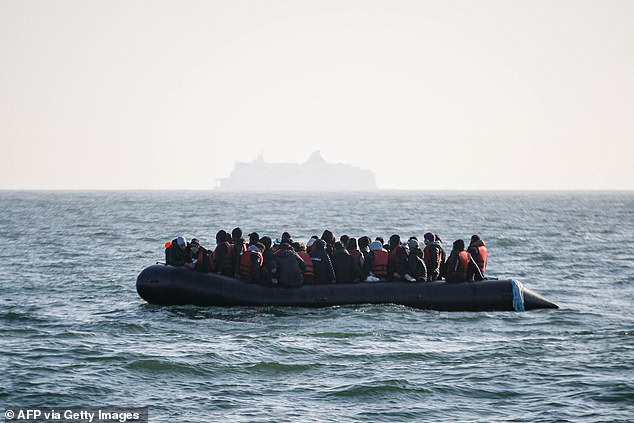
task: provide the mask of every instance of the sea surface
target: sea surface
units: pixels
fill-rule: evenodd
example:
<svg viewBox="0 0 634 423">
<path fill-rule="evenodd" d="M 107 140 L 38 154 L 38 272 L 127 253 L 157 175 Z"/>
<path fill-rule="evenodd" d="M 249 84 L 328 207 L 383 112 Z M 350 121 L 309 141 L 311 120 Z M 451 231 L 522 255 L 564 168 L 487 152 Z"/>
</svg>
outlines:
<svg viewBox="0 0 634 423">
<path fill-rule="evenodd" d="M 380 192 L 351 194 L 170 192 L 98 192 L 0 191 L 0 406 L 5 407 L 149 407 L 150 422 L 300 422 L 507 421 L 634 422 L 634 192 Z M 392 305 L 347 306 L 318 309 L 271 307 L 160 307 L 147 304 L 135 292 L 136 275 L 146 266 L 164 260 L 163 244 L 181 234 L 213 249 L 216 231 L 237 227 L 276 238 L 285 230 L 302 242 L 328 228 L 338 236 L 421 236 L 430 230 L 438 233 L 449 250 L 452 241 L 479 233 L 490 248 L 488 276 L 519 279 L 524 285 L 558 304 L 560 309 L 523 312 L 437 312 Z"/>
</svg>

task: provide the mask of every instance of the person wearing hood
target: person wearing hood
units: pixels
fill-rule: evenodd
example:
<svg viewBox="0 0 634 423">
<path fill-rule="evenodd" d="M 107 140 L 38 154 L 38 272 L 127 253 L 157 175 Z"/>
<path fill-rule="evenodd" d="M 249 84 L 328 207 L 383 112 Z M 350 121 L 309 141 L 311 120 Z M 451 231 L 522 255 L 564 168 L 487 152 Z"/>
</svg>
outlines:
<svg viewBox="0 0 634 423">
<path fill-rule="evenodd" d="M 355 261 L 355 259 L 342 244 L 340 241 L 335 243 L 335 250 L 333 258 L 334 270 L 335 276 L 338 283 L 347 283 L 360 282 L 363 277 L 363 273 Z"/>
<path fill-rule="evenodd" d="M 227 233 L 223 230 L 219 230 L 216 235 L 216 248 L 214 249 L 212 261 L 212 268 L 214 272 L 227 276 L 234 276 L 234 266 L 232 248 L 231 244 L 227 241 Z"/>
<path fill-rule="evenodd" d="M 326 242 L 322 239 L 315 241 L 314 245 L 315 249 L 309 254 L 313 263 L 314 275 L 314 283 L 334 283 L 336 276 L 330 255 L 326 251 Z"/>
<path fill-rule="evenodd" d="M 270 266 L 272 277 L 272 283 L 288 287 L 295 287 L 303 285 L 303 273 L 306 267 L 306 265 L 302 259 L 295 252 L 289 243 L 283 242 L 271 261 Z"/>
<path fill-rule="evenodd" d="M 332 231 L 328 230 L 324 230 L 322 234 L 321 240 L 325 241 L 326 245 L 325 250 L 329 255 L 332 259 L 332 257 L 334 253 L 334 245 L 336 241 L 336 238 Z"/>
<path fill-rule="evenodd" d="M 360 266 L 364 276 L 364 281 L 371 271 L 370 266 L 370 260 L 369 256 L 370 254 L 370 250 L 369 246 L 371 242 L 370 237 L 366 236 L 361 236 L 358 240 L 358 244 L 359 250 L 361 254 L 361 266 Z"/>
<path fill-rule="evenodd" d="M 382 245 L 381 241 L 373 241 L 369 247 L 370 251 L 368 256 L 369 268 L 371 273 L 378 278 L 383 280 L 387 280 L 388 276 L 388 268 L 389 254 L 387 250 Z"/>
<path fill-rule="evenodd" d="M 166 264 L 168 265 L 180 267 L 181 266 L 185 266 L 186 263 L 191 262 L 187 254 L 187 242 L 184 236 L 179 236 L 171 242 L 168 248 L 165 249 L 165 254 Z"/>
<path fill-rule="evenodd" d="M 479 269 L 480 270 L 480 274 L 484 277 L 485 272 L 488 259 L 488 251 L 483 240 L 481 239 L 479 235 L 473 235 L 470 240 L 470 244 L 467 250 L 473 258 Z M 479 280 L 477 274 L 476 276 L 476 280 Z"/>
<path fill-rule="evenodd" d="M 465 249 L 465 242 L 460 238 L 459 240 L 454 241 L 452 251 L 446 263 L 446 282 L 458 282 L 473 281 L 475 276 L 475 280 L 482 280 L 484 279 L 477 265 L 472 257 Z"/>
<path fill-rule="evenodd" d="M 440 241 L 436 240 L 437 236 L 430 232 L 424 234 L 424 241 L 425 247 L 423 251 L 423 258 L 427 272 L 427 281 L 440 280 L 444 275 L 444 259 L 445 255 Z"/>
<path fill-rule="evenodd" d="M 261 283 L 267 285 L 271 285 L 272 281 L 272 277 L 270 269 L 270 264 L 274 258 L 274 254 L 271 249 L 272 243 L 272 239 L 268 236 L 264 236 L 260 239 L 260 243 L 262 246 L 263 262 L 261 270 Z"/>
<path fill-rule="evenodd" d="M 404 279 L 411 282 L 420 281 L 427 281 L 427 270 L 423 258 L 423 251 L 419 248 L 419 244 L 418 240 L 414 238 L 410 238 L 407 243 L 409 251 L 406 273 L 403 275 Z"/>
</svg>

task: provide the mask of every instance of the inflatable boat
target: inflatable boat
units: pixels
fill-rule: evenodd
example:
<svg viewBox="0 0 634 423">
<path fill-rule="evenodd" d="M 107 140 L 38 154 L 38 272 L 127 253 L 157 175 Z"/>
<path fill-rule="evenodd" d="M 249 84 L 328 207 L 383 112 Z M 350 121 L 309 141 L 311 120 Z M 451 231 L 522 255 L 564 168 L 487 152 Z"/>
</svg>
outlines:
<svg viewBox="0 0 634 423">
<path fill-rule="evenodd" d="M 338 284 L 315 284 L 298 287 L 274 287 L 261 285 L 211 273 L 201 273 L 182 267 L 175 267 L 157 263 L 146 268 L 137 276 L 136 289 L 141 298 L 152 304 L 163 305 L 234 306 L 277 306 L 322 307 L 357 304 L 397 304 L 417 308 L 444 311 L 521 311 L 537 309 L 555 309 L 559 307 L 528 288 L 515 279 L 456 283 L 447 283 L 443 281 L 427 282 L 369 282 Z"/>
</svg>

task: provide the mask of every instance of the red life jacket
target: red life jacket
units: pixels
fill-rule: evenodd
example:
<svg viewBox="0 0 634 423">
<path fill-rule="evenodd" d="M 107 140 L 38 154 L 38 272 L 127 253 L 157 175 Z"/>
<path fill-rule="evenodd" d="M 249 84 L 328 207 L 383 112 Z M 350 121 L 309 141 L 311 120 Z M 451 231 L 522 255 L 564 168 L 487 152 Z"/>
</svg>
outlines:
<svg viewBox="0 0 634 423">
<path fill-rule="evenodd" d="M 216 259 L 218 250 L 221 245 L 226 245 L 227 251 L 225 257 L 225 268 L 231 268 L 233 261 L 233 254 L 232 247 L 230 243 L 225 241 L 217 245 L 213 253 L 212 264 L 212 268 L 216 271 L 222 271 L 225 269 L 219 269 Z"/>
<path fill-rule="evenodd" d="M 371 270 L 373 274 L 379 277 L 387 278 L 388 274 L 388 268 L 389 254 L 387 250 L 384 249 L 380 250 L 371 251 L 374 256 L 374 259 L 371 264 Z"/>
<path fill-rule="evenodd" d="M 405 248 L 403 246 L 399 244 L 390 251 L 389 256 L 389 261 L 392 265 L 395 270 L 399 268 L 401 264 L 401 262 L 398 254 L 399 250 L 401 250 Z"/>
<path fill-rule="evenodd" d="M 361 267 L 361 259 L 362 255 L 360 251 L 361 250 L 355 249 L 350 249 L 352 250 L 348 250 L 348 251 L 353 258 L 354 258 L 355 262 L 360 269 Z"/>
<path fill-rule="evenodd" d="M 481 246 L 476 247 L 478 251 L 478 255 L 474 258 L 474 260 L 478 266 L 483 275 L 484 274 L 486 267 L 488 256 L 488 252 L 487 248 L 483 245 Z"/>
<path fill-rule="evenodd" d="M 250 279 L 252 273 L 252 263 L 251 259 L 253 254 L 259 255 L 259 265 L 261 268 L 263 261 L 263 256 L 261 252 L 257 251 L 251 251 L 243 254 L 240 259 L 240 266 L 239 273 L 242 278 L 246 279 Z"/>
<path fill-rule="evenodd" d="M 314 266 L 312 260 L 310 256 L 307 252 L 301 251 L 300 250 L 297 254 L 302 258 L 306 265 L 306 270 L 304 271 L 304 275 L 307 276 L 313 276 L 315 275 L 314 270 Z"/>
</svg>

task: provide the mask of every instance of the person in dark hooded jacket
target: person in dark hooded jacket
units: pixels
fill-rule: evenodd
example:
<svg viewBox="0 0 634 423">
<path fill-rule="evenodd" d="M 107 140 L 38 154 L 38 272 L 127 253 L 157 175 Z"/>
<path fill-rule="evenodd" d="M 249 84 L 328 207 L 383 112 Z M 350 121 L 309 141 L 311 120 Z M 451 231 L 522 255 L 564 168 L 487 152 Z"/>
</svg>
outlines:
<svg viewBox="0 0 634 423">
<path fill-rule="evenodd" d="M 306 265 L 302 259 L 296 254 L 291 245 L 286 242 L 280 244 L 280 249 L 279 249 L 269 264 L 272 276 L 273 285 L 278 283 L 283 286 L 292 287 L 301 286 L 303 283 L 303 273 L 306 267 Z"/>
<path fill-rule="evenodd" d="M 313 244 L 315 249 L 309 253 L 312 260 L 315 275 L 314 278 L 314 283 L 334 283 L 336 279 L 334 268 L 330 257 L 326 251 L 326 242 L 323 240 L 318 240 Z"/>
<path fill-rule="evenodd" d="M 171 242 L 169 246 L 165 251 L 166 260 L 166 264 L 174 266 L 185 266 L 185 264 L 192 261 L 187 254 L 187 241 L 183 236 L 179 236 Z"/>
<path fill-rule="evenodd" d="M 363 273 L 355 261 L 355 259 L 342 244 L 341 242 L 335 242 L 335 250 L 333 259 L 335 276 L 338 283 L 345 283 L 360 282 L 363 278 Z"/>
</svg>

